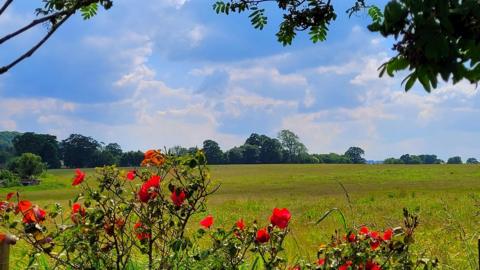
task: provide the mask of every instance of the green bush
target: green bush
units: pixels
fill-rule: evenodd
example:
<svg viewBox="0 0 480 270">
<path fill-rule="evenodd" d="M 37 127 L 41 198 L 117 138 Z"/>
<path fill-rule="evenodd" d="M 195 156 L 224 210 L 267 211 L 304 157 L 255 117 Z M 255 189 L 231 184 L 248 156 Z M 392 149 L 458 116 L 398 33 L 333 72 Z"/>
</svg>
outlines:
<svg viewBox="0 0 480 270">
<path fill-rule="evenodd" d="M 21 184 L 19 179 L 18 176 L 8 170 L 2 169 L 0 169 L 0 187 L 7 187 L 18 186 Z"/>
<path fill-rule="evenodd" d="M 7 166 L 9 170 L 17 174 L 23 180 L 31 180 L 40 175 L 46 170 L 46 165 L 42 161 L 41 157 L 37 155 L 30 153 L 25 153 L 18 157 L 12 160 Z"/>
</svg>

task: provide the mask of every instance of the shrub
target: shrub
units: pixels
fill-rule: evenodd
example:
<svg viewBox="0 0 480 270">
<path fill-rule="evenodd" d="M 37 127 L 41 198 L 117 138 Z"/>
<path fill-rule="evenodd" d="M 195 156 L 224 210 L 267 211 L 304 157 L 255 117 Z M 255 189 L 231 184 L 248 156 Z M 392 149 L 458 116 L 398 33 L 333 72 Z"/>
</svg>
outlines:
<svg viewBox="0 0 480 270">
<path fill-rule="evenodd" d="M 368 231 L 347 230 L 349 237 L 343 240 L 336 234 L 331 244 L 320 250 L 317 262 L 302 262 L 292 267 L 283 256 L 284 250 L 283 243 L 289 232 L 290 213 L 288 209 L 275 208 L 267 222 L 246 223 L 241 218 L 230 226 L 216 226 L 214 217 L 208 214 L 206 206 L 207 197 L 219 188 L 212 185 L 203 152 L 183 156 L 165 155 L 155 150 L 149 150 L 141 164 L 145 167 L 126 172 L 111 166 L 97 169 L 96 176 L 92 179 L 78 169 L 71 185 L 80 187 L 80 194 L 71 201 L 68 210 L 57 204 L 45 209 L 24 200 L 17 194 L 16 201 L 12 203 L 13 193 L 8 194 L 5 202 L 0 202 L 0 223 L 2 227 L 14 234 L 31 246 L 30 267 L 40 258 L 39 254 L 45 254 L 54 266 L 69 269 L 247 269 L 285 269 L 290 267 L 297 269 L 340 269 L 345 262 L 350 269 L 372 269 L 369 265 L 378 264 L 384 268 L 410 269 L 409 266 L 420 264 L 409 249 L 417 219 L 409 214 L 403 229 L 385 230 L 391 233 L 391 238 Z M 190 224 L 193 216 L 203 217 L 198 225 Z M 425 264 L 425 269 L 434 268 L 435 263 Z M 199 229 L 187 232 L 187 226 Z M 348 240 L 353 232 L 355 236 L 355 241 Z"/>
<path fill-rule="evenodd" d="M 41 157 L 37 155 L 30 153 L 25 153 L 11 161 L 7 167 L 13 172 L 18 174 L 22 180 L 26 179 L 31 180 L 40 175 L 45 171 L 46 165 L 42 161 Z"/>
<path fill-rule="evenodd" d="M 8 170 L 4 169 L 0 169 L 0 187 L 10 187 L 17 186 L 21 185 L 18 176 Z"/>
</svg>

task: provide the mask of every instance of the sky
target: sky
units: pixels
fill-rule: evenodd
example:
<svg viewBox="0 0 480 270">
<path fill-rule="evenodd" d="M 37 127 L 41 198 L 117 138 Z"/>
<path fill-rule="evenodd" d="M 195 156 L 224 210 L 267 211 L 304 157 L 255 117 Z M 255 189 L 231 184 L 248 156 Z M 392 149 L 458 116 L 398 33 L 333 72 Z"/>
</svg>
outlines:
<svg viewBox="0 0 480 270">
<path fill-rule="evenodd" d="M 200 146 L 205 139 L 214 139 L 225 150 L 240 144 L 253 132 L 275 137 L 280 130 L 289 129 L 296 133 L 311 153 L 342 153 L 352 145 L 365 149 L 367 159 L 379 160 L 404 154 L 435 154 L 444 159 L 456 155 L 480 158 L 480 122 L 477 117 L 480 107 L 479 91 L 475 86 L 463 81 L 455 85 L 445 83 L 428 95 L 418 84 L 406 94 L 402 89 L 402 73 L 392 78 L 378 78 L 377 68 L 391 56 L 393 42 L 367 30 L 369 19 L 365 12 L 349 17 L 344 12 L 348 7 L 349 1 L 340 1 L 336 7 L 338 18 L 331 26 L 326 42 L 313 44 L 306 33 L 300 33 L 291 46 L 283 47 L 275 38 L 281 16 L 277 9 L 271 9 L 267 26 L 261 31 L 252 28 L 246 15 L 217 15 L 212 9 L 213 0 L 157 0 L 145 1 L 115 0 L 112 9 L 100 12 L 95 18 L 85 21 L 78 15 L 69 21 L 34 55 L 4 75 L 0 75 L 0 130 L 29 131 L 54 134 L 61 140 L 74 132 L 90 136 L 104 143 L 118 142 L 124 150 L 142 150 L 175 146 Z M 40 0 L 15 2 L 0 19 L 0 35 L 8 33 L 35 18 L 34 9 L 40 5 Z M 31 46 L 47 29 L 42 26 L 1 47 L 0 61 L 3 65 Z"/>
</svg>

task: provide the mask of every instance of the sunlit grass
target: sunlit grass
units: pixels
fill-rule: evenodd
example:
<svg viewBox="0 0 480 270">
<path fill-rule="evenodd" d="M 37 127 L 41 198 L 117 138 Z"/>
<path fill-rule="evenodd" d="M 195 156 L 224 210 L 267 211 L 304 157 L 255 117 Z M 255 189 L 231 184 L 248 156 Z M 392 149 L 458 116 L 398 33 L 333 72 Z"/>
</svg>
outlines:
<svg viewBox="0 0 480 270">
<path fill-rule="evenodd" d="M 436 256 L 451 269 L 469 269 L 476 264 L 476 243 L 480 226 L 476 202 L 480 197 L 480 167 L 469 165 L 420 165 L 416 166 L 388 165 L 235 165 L 230 166 L 212 166 L 212 175 L 216 183 L 221 185 L 219 191 L 209 199 L 209 213 L 215 216 L 217 225 L 231 226 L 240 216 L 247 221 L 257 220 L 265 225 L 273 207 L 287 207 L 292 211 L 291 235 L 286 244 L 288 252 L 287 256 L 291 259 L 299 256 L 313 259 L 318 245 L 326 242 L 334 231 L 342 228 L 340 221 L 333 215 L 318 225 L 314 224 L 324 212 L 334 207 L 340 208 L 346 215 L 350 224 L 366 224 L 382 228 L 400 225 L 402 221 L 402 208 L 407 207 L 419 215 L 421 221 L 416 240 L 420 251 L 432 256 Z M 20 188 L 23 196 L 41 205 L 49 204 L 58 201 L 64 204 L 79 190 L 71 186 L 73 170 L 50 170 L 40 186 Z M 23 249 L 19 246 L 13 249 L 13 261 L 21 260 Z M 348 190 L 351 204 L 347 201 L 346 195 L 339 182 Z M 191 229 L 196 229 L 196 222 L 202 217 L 197 215 L 191 225 Z M 1 197 L 11 189 L 0 190 Z M 94 170 L 88 169 L 86 174 L 92 174 Z"/>
</svg>

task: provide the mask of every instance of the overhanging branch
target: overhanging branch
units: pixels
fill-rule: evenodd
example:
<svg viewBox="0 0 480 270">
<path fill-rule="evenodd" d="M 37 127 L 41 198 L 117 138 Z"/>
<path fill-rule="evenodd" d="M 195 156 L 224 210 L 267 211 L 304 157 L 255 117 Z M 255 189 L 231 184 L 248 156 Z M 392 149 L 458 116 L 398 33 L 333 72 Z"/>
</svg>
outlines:
<svg viewBox="0 0 480 270">
<path fill-rule="evenodd" d="M 70 11 L 70 13 L 68 13 L 58 22 L 52 26 L 52 27 L 46 35 L 33 47 L 21 56 L 9 64 L 0 68 L 0 74 L 2 74 L 6 72 L 14 66 L 25 59 L 29 57 L 51 37 L 55 32 L 63 23 L 69 19 L 69 17 L 75 13 L 75 11 Z"/>
<path fill-rule="evenodd" d="M 6 0 L 6 1 L 0 9 L 0 14 L 1 16 L 4 12 L 13 1 L 14 0 Z"/>
</svg>

